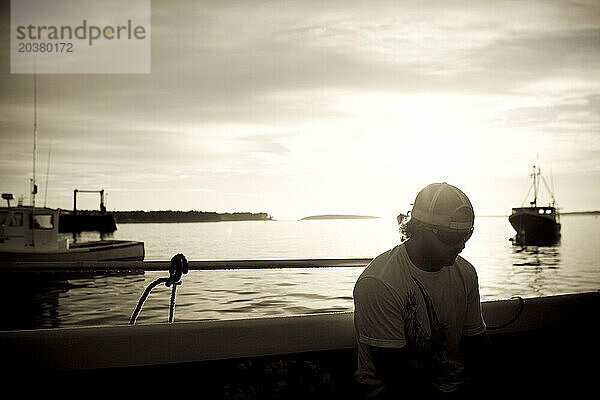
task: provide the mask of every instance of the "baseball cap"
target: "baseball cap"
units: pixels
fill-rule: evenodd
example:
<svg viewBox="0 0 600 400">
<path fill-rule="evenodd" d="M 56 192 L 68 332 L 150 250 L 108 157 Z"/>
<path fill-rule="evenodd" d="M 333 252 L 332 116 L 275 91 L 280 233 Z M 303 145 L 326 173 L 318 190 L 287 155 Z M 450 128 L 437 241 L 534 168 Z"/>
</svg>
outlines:
<svg viewBox="0 0 600 400">
<path fill-rule="evenodd" d="M 461 190 L 456 187 L 443 182 L 444 183 L 432 183 L 421 190 L 416 197 L 410 217 L 422 222 L 439 227 L 460 230 L 469 229 L 473 226 L 474 218 L 474 214 L 472 205 L 469 199 Z"/>
</svg>

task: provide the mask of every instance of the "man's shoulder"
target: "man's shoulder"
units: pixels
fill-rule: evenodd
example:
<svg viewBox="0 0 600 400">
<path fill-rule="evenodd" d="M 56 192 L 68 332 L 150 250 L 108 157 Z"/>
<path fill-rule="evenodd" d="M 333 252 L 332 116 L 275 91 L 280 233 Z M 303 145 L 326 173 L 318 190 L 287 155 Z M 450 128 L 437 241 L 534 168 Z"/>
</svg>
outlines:
<svg viewBox="0 0 600 400">
<path fill-rule="evenodd" d="M 381 270 L 387 269 L 391 264 L 399 264 L 399 257 L 400 249 L 402 245 L 398 245 L 393 248 L 386 251 L 380 254 L 373 259 L 367 266 L 362 275 L 375 275 L 379 274 Z"/>
<path fill-rule="evenodd" d="M 379 281 L 390 287 L 397 288 L 405 278 L 407 269 L 403 267 L 401 250 L 402 252 L 402 245 L 399 245 L 375 257 L 367 266 L 358 279 L 358 283 L 362 280 L 369 279 Z"/>
<path fill-rule="evenodd" d="M 462 273 L 471 274 L 476 275 L 476 271 L 474 266 L 471 263 L 461 256 L 457 256 L 455 264 L 458 270 Z"/>
<path fill-rule="evenodd" d="M 400 246 L 396 246 L 382 253 L 377 256 L 369 263 L 368 267 L 373 265 L 377 265 L 381 264 L 386 263 L 393 259 L 397 254 Z"/>
<path fill-rule="evenodd" d="M 379 255 L 373 259 L 358 278 L 354 287 L 353 295 L 355 303 L 355 314 L 361 315 L 367 309 L 369 314 L 378 313 L 387 310 L 393 310 L 398 311 L 401 304 L 403 304 L 406 293 L 406 289 L 409 284 L 407 276 L 407 269 L 402 267 L 402 261 L 401 253 L 399 254 L 400 246 L 397 246 Z"/>
<path fill-rule="evenodd" d="M 466 283 L 468 287 L 472 287 L 473 284 L 478 281 L 478 275 L 476 270 L 474 266 L 470 262 L 463 258 L 464 257 L 458 256 L 454 265 L 455 267 L 452 273 L 459 276 L 462 281 Z"/>
</svg>

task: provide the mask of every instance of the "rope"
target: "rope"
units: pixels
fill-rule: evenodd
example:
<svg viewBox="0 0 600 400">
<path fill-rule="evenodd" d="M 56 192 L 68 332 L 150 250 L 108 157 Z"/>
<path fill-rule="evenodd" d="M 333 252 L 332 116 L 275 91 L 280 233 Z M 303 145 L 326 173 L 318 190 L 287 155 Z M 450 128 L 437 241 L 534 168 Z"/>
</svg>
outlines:
<svg viewBox="0 0 600 400">
<path fill-rule="evenodd" d="M 134 325 L 137 318 L 146 299 L 153 288 L 162 283 L 164 283 L 166 287 L 172 286 L 170 305 L 169 320 L 170 324 L 173 321 L 175 304 L 176 285 L 181 285 L 181 280 L 182 274 L 187 274 L 188 270 L 188 264 L 184 254 L 177 254 L 171 259 L 170 276 L 167 278 L 160 278 L 151 283 L 145 290 L 138 303 L 136 308 L 129 321 L 129 325 Z"/>
<path fill-rule="evenodd" d="M 166 283 L 169 279 L 170 278 L 159 278 L 150 284 L 145 290 L 142 296 L 139 301 L 135 310 L 130 319 L 129 324 L 132 325 L 134 324 L 141 309 L 146 299 L 150 293 L 153 288 L 162 283 Z"/>
<path fill-rule="evenodd" d="M 504 328 L 516 321 L 517 319 L 521 314 L 524 308 L 525 303 L 523 298 L 519 296 L 514 296 L 510 298 L 519 300 L 520 304 L 519 310 L 517 312 L 509 321 L 503 324 L 497 326 L 487 327 L 488 330 L 496 330 Z"/>
<path fill-rule="evenodd" d="M 170 305 L 169 322 L 170 323 L 174 322 L 173 321 L 174 312 L 175 304 L 175 297 L 176 289 L 177 285 L 181 284 L 181 282 L 174 282 L 172 288 Z"/>
</svg>

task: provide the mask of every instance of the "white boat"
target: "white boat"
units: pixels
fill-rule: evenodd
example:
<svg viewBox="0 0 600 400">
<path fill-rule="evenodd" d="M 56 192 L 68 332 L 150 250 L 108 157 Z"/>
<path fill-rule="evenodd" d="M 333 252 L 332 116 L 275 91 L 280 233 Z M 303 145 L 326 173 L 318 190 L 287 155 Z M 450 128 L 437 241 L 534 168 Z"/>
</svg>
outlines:
<svg viewBox="0 0 600 400">
<path fill-rule="evenodd" d="M 145 251 L 143 242 L 124 240 L 101 240 L 77 243 L 71 243 L 67 237 L 59 234 L 59 211 L 55 209 L 29 206 L 0 207 L 0 261 L 13 262 L 73 262 L 86 261 L 143 260 Z"/>
</svg>

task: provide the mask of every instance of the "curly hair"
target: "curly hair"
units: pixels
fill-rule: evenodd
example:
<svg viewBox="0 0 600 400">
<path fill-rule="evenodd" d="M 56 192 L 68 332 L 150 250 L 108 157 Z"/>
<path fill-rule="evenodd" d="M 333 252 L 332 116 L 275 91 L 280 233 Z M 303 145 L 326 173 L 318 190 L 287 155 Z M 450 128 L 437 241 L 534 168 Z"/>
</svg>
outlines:
<svg viewBox="0 0 600 400">
<path fill-rule="evenodd" d="M 428 225 L 420 221 L 411 218 L 409 211 L 408 215 L 401 214 L 397 217 L 401 242 L 404 242 L 421 232 L 428 230 Z"/>
</svg>

